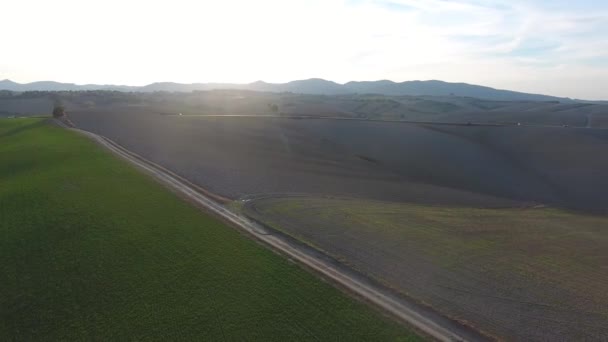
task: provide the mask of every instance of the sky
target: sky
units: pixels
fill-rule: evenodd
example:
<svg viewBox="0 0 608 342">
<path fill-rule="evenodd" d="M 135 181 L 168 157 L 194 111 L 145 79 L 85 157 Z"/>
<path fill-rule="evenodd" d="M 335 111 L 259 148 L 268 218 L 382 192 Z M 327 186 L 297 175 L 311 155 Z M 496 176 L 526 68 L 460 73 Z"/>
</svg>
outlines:
<svg viewBox="0 0 608 342">
<path fill-rule="evenodd" d="M 280 82 L 318 77 L 338 82 L 387 79 L 398 81 L 435 79 L 485 85 L 498 88 L 586 99 L 608 99 L 608 0 L 271 0 L 165 1 L 145 0 L 0 0 L 0 78 L 21 82 L 48 80 L 77 83 L 141 85 L 161 81 L 189 83 L 200 82 L 225 82 L 246 83 L 255 81 Z"/>
</svg>

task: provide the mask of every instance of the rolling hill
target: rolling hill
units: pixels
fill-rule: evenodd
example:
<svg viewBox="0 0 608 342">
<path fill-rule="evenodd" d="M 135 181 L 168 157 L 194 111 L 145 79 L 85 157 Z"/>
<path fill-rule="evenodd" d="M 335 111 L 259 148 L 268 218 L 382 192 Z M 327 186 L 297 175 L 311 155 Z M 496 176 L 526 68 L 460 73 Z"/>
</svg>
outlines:
<svg viewBox="0 0 608 342">
<path fill-rule="evenodd" d="M 85 85 L 47 81 L 22 84 L 7 80 L 0 81 L 0 90 L 21 91 L 64 91 L 87 90 L 107 90 L 149 92 L 157 91 L 180 92 L 188 92 L 202 90 L 225 89 L 236 89 L 271 92 L 288 92 L 304 94 L 332 95 L 343 94 L 378 94 L 396 96 L 447 96 L 470 97 L 489 100 L 516 101 L 553 101 L 572 102 L 573 100 L 566 98 L 496 89 L 488 87 L 463 83 L 452 83 L 435 80 L 425 81 L 416 81 L 394 82 L 386 80 L 358 82 L 350 82 L 342 84 L 317 78 L 298 80 L 285 83 L 268 83 L 261 81 L 245 84 L 215 83 L 199 83 L 187 84 L 168 82 L 160 82 L 138 87 L 134 86 L 100 85 L 89 84 Z"/>
</svg>

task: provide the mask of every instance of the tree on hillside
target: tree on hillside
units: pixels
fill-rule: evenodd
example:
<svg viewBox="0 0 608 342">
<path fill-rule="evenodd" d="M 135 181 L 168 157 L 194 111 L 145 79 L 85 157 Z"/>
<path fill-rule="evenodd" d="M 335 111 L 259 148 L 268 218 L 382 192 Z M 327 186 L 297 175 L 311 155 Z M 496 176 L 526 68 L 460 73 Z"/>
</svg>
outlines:
<svg viewBox="0 0 608 342">
<path fill-rule="evenodd" d="M 65 115 L 65 107 L 59 103 L 55 103 L 55 105 L 53 111 L 53 117 L 58 118 L 64 117 Z"/>
</svg>

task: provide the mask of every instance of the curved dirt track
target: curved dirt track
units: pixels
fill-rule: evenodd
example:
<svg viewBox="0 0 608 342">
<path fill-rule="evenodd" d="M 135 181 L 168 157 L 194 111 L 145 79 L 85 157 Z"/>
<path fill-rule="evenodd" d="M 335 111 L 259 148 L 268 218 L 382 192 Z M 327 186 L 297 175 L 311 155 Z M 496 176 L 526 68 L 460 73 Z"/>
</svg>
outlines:
<svg viewBox="0 0 608 342">
<path fill-rule="evenodd" d="M 429 309 L 420 306 L 403 298 L 396 296 L 387 289 L 363 278 L 345 267 L 319 257 L 319 253 L 279 234 L 269 231 L 257 224 L 230 211 L 220 204 L 209 198 L 209 193 L 205 194 L 185 180 L 160 166 L 149 161 L 125 149 L 109 139 L 97 134 L 75 128 L 70 128 L 62 123 L 58 123 L 63 127 L 73 130 L 91 139 L 118 156 L 126 160 L 154 178 L 168 188 L 215 215 L 241 231 L 275 251 L 299 263 L 340 287 L 405 323 L 414 327 L 428 336 L 440 341 L 485 341 L 490 339 L 468 327 L 441 316 Z"/>
</svg>

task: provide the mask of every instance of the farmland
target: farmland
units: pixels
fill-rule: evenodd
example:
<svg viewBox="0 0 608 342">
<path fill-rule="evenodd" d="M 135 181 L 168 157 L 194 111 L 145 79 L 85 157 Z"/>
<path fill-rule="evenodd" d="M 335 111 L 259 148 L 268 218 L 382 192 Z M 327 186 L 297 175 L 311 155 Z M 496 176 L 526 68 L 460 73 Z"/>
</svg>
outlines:
<svg viewBox="0 0 608 342">
<path fill-rule="evenodd" d="M 160 115 L 139 107 L 119 112 L 90 109 L 73 110 L 70 116 L 77 126 L 99 133 L 213 191 L 236 200 L 247 200 L 245 213 L 301 240 L 375 280 L 454 319 L 465 322 L 495 337 L 517 340 L 578 339 L 601 339 L 606 337 L 605 284 L 603 266 L 607 241 L 602 229 L 608 222 L 603 218 L 608 208 L 608 183 L 604 175 L 608 170 L 608 130 L 521 126 L 443 125 L 347 120 L 258 117 L 221 117 Z M 326 198 L 349 198 L 346 202 Z"/>
<path fill-rule="evenodd" d="M 18 116 L 47 115 L 51 113 L 53 108 L 53 103 L 48 97 L 36 97 L 32 98 L 26 97 L 16 97 L 2 98 L 0 95 L 0 118 Z"/>
<path fill-rule="evenodd" d="M 570 101 L 503 101 L 454 96 L 394 96 L 375 94 L 312 95 L 308 94 L 256 92 L 243 90 L 214 90 L 188 93 L 132 93 L 103 91 L 81 92 L 52 92 L 0 93 L 0 117 L 10 115 L 26 116 L 35 113 L 49 113 L 54 101 L 61 99 L 73 109 L 112 112 L 128 112 L 138 109 L 151 113 L 168 115 L 181 113 L 185 115 L 242 115 L 249 116 L 273 114 L 284 117 L 330 117 L 403 121 L 465 123 L 470 122 L 492 124 L 545 126 L 599 128 L 608 127 L 608 104 Z"/>
<path fill-rule="evenodd" d="M 547 208 L 511 209 L 481 209 L 445 206 L 436 206 L 344 199 L 294 196 L 290 197 L 268 197 L 246 202 L 245 212 L 273 227 L 311 244 L 335 258 L 450 316 L 465 319 L 479 328 L 509 340 L 604 340 L 608 338 L 608 274 L 606 267 L 608 263 L 608 217 L 585 215 Z"/>
<path fill-rule="evenodd" d="M 0 340 L 117 340 L 197 340 L 417 340 L 415 335 L 350 298 L 296 266 L 260 246 L 219 221 L 202 213 L 122 161 L 115 158 L 85 138 L 51 125 L 40 119 L 0 120 L 0 310 Z"/>
<path fill-rule="evenodd" d="M 318 254 L 392 290 L 435 311 L 503 340 L 602 340 L 607 338 L 606 255 L 608 239 L 604 231 L 608 209 L 608 135 L 603 104 L 578 103 L 490 101 L 457 97 L 393 97 L 374 95 L 348 95 L 332 96 L 258 93 L 243 91 L 217 91 L 182 94 L 71 93 L 61 95 L 71 120 L 80 128 L 106 136 L 122 146 L 216 194 L 234 200 L 230 207 L 272 227 L 277 236 L 286 234 L 317 249 Z"/>
<path fill-rule="evenodd" d="M 541 127 L 469 126 L 417 124 L 357 120 L 297 119 L 258 117 L 214 117 L 161 115 L 130 107 L 129 111 L 75 110 L 69 115 L 77 126 L 107 136 L 129 149 L 168 168 L 214 192 L 235 199 L 253 194 L 282 193 L 330 194 L 393 201 L 486 207 L 523 206 L 538 204 L 548 204 L 580 210 L 604 212 L 608 209 L 608 179 L 603 176 L 608 170 L 608 154 L 602 152 L 608 148 L 608 130 Z"/>
</svg>

